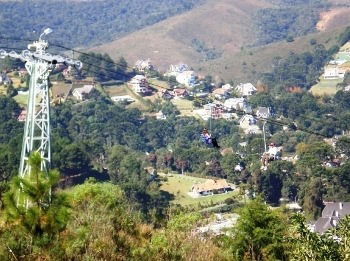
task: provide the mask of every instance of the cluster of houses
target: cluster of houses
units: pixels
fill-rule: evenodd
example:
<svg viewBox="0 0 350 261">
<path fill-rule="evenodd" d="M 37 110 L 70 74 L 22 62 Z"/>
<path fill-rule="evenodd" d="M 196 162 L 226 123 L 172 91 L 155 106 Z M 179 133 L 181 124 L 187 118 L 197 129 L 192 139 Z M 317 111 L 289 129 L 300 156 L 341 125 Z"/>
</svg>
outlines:
<svg viewBox="0 0 350 261">
<path fill-rule="evenodd" d="M 342 48 L 342 50 L 338 52 L 333 60 L 332 60 L 325 66 L 324 71 L 323 78 L 326 79 L 343 79 L 346 73 L 346 72 L 350 71 L 350 52 L 348 48 Z"/>
</svg>

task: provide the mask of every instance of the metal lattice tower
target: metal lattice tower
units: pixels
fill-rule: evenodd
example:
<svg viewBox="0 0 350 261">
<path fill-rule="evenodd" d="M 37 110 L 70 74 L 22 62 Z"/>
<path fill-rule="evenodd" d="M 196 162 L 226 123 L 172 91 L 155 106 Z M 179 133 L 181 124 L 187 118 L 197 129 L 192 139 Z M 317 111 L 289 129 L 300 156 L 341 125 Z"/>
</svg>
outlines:
<svg viewBox="0 0 350 261">
<path fill-rule="evenodd" d="M 62 63 L 73 66 L 80 70 L 83 64 L 79 61 L 75 60 L 58 55 L 53 55 L 45 51 L 48 46 L 48 42 L 42 39 L 43 35 L 51 33 L 51 29 L 48 28 L 40 35 L 39 40 L 28 45 L 28 50 L 24 50 L 19 54 L 13 51 L 7 52 L 4 50 L 0 50 L 0 58 L 4 58 L 8 56 L 13 58 L 20 59 L 25 62 L 25 66 L 30 76 L 29 91 L 27 107 L 27 114 L 25 124 L 19 172 L 21 178 L 27 177 L 30 173 L 30 168 L 28 161 L 30 153 L 35 151 L 39 152 L 42 158 L 41 170 L 45 172 L 50 168 L 51 158 L 50 133 L 50 101 L 48 79 L 50 73 L 55 67 L 57 63 Z"/>
</svg>

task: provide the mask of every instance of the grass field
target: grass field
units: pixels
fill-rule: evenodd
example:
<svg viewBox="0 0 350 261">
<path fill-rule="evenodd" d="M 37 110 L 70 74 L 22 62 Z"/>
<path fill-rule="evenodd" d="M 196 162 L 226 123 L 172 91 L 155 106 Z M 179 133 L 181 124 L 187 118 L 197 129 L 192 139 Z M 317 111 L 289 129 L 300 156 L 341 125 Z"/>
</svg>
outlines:
<svg viewBox="0 0 350 261">
<path fill-rule="evenodd" d="M 10 72 L 12 73 L 8 73 L 8 75 L 12 82 L 14 88 L 25 87 L 26 85 L 26 83 L 25 82 L 21 83 L 21 80 L 19 76 L 15 76 L 14 72 Z"/>
<path fill-rule="evenodd" d="M 177 107 L 181 114 L 181 115 L 186 116 L 193 116 L 193 105 L 192 101 L 187 100 L 183 99 L 172 99 L 171 102 Z"/>
<path fill-rule="evenodd" d="M 68 94 L 71 88 L 71 84 L 67 84 L 61 81 L 58 81 L 57 84 L 53 84 L 52 88 L 51 89 L 52 95 L 53 97 L 57 97 L 57 95 L 63 95 L 61 96 L 66 97 Z"/>
<path fill-rule="evenodd" d="M 118 85 L 106 86 L 104 88 L 106 92 L 107 92 L 110 97 L 115 96 L 120 96 L 127 95 L 129 94 L 127 90 L 126 89 L 126 85 L 124 84 L 120 84 L 122 85 Z"/>
<path fill-rule="evenodd" d="M 194 184 L 203 183 L 206 179 L 177 174 L 172 175 L 165 175 L 168 180 L 162 184 L 161 189 L 170 193 L 174 195 L 175 199 L 172 202 L 176 204 L 184 205 L 196 205 L 200 203 L 202 205 L 208 205 L 220 203 L 226 199 L 237 195 L 236 190 L 225 194 L 220 194 L 198 198 L 194 198 L 190 197 L 187 193 L 189 192 L 191 188 Z"/>
<path fill-rule="evenodd" d="M 167 82 L 152 78 L 151 78 L 149 79 L 148 80 L 149 84 L 154 88 L 156 88 L 159 92 L 162 88 L 165 89 L 170 89 L 170 87 L 168 83 Z"/>
<path fill-rule="evenodd" d="M 25 95 L 22 94 L 15 96 L 14 99 L 21 107 L 25 107 L 27 104 L 28 95 Z"/>
<path fill-rule="evenodd" d="M 341 90 L 336 87 L 337 84 L 342 82 L 344 80 L 340 79 L 330 80 L 321 79 L 319 83 L 313 86 L 310 90 L 310 91 L 313 95 L 318 96 L 333 95 L 339 90 Z"/>
</svg>

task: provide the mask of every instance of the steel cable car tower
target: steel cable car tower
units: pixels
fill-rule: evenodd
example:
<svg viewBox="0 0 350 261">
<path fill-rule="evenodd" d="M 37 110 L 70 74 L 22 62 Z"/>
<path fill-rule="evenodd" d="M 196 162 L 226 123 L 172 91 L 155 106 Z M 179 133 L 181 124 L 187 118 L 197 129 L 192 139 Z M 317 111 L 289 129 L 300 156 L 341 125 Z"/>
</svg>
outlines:
<svg viewBox="0 0 350 261">
<path fill-rule="evenodd" d="M 48 79 L 49 75 L 55 67 L 57 63 L 62 63 L 73 66 L 80 70 L 83 64 L 79 61 L 58 55 L 53 55 L 45 51 L 48 47 L 48 42 L 41 38 L 53 31 L 48 28 L 40 35 L 39 40 L 28 45 L 28 50 L 24 50 L 19 54 L 14 51 L 8 52 L 4 50 L 0 50 L 0 58 L 9 57 L 22 60 L 30 76 L 28 100 L 27 105 L 27 114 L 25 124 L 20 163 L 19 174 L 21 178 L 29 177 L 31 171 L 28 162 L 29 154 L 35 151 L 39 152 L 42 158 L 41 167 L 42 171 L 47 172 L 50 167 L 51 162 L 50 127 L 50 103 Z M 28 207 L 28 201 L 24 204 Z"/>
</svg>

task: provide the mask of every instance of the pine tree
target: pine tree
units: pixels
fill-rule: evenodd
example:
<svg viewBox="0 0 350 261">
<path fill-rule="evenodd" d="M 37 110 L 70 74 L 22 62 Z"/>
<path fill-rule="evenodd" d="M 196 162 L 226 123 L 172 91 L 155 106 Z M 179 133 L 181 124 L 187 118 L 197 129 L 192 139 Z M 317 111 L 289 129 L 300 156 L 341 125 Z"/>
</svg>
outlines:
<svg viewBox="0 0 350 261">
<path fill-rule="evenodd" d="M 5 220 L 7 227 L 19 227 L 34 239 L 41 240 L 43 237 L 49 241 L 55 237 L 60 231 L 64 230 L 69 218 L 69 204 L 66 195 L 50 191 L 59 181 L 59 173 L 56 171 L 51 171 L 45 172 L 40 170 L 40 167 L 42 159 L 39 153 L 35 152 L 29 157 L 29 163 L 31 170 L 29 178 L 14 177 L 10 183 L 10 189 L 4 196 L 4 202 L 5 208 L 4 210 Z M 28 202 L 27 207 L 20 202 Z"/>
</svg>

